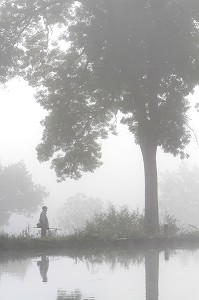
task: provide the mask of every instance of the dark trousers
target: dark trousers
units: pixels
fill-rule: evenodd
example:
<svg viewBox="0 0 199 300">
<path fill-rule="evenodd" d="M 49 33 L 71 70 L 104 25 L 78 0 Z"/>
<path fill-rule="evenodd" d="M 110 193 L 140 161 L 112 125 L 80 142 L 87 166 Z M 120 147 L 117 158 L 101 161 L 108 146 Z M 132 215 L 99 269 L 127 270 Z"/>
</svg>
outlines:
<svg viewBox="0 0 199 300">
<path fill-rule="evenodd" d="M 42 227 L 41 230 L 41 238 L 46 237 L 47 228 L 46 227 Z"/>
</svg>

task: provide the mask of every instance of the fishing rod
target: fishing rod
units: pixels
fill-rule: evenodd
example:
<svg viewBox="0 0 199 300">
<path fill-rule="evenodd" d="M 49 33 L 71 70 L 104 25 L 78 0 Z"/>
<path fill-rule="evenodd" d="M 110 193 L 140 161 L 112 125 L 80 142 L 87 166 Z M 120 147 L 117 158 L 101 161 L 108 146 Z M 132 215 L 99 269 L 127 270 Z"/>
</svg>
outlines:
<svg viewBox="0 0 199 300">
<path fill-rule="evenodd" d="M 196 226 L 189 224 L 189 226 L 190 226 L 197 230 L 198 232 L 199 230 Z"/>
<path fill-rule="evenodd" d="M 63 229 L 55 228 L 47 228 L 50 230 L 61 230 Z M 41 227 L 32 227 L 34 228 L 41 229 Z"/>
</svg>

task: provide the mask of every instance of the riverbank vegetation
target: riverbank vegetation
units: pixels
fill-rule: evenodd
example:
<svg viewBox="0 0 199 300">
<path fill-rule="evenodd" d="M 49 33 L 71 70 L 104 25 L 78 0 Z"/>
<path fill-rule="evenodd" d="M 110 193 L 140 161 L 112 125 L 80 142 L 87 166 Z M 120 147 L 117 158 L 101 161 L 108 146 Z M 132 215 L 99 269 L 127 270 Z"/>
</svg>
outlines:
<svg viewBox="0 0 199 300">
<path fill-rule="evenodd" d="M 108 209 L 95 214 L 93 218 L 87 221 L 85 227 L 76 229 L 75 233 L 71 234 L 70 235 L 56 230 L 50 230 L 48 236 L 45 238 L 41 239 L 39 235 L 31 232 L 31 228 L 29 226 L 19 234 L 14 234 L 0 233 L 0 250 L 15 249 L 17 250 L 22 249 L 32 250 L 53 249 L 59 249 L 65 247 L 73 248 L 84 247 L 99 247 L 120 245 L 125 244 L 129 241 L 134 241 L 134 244 L 142 242 L 145 242 L 150 239 L 161 240 L 168 241 L 169 239 L 182 238 L 198 238 L 199 242 L 199 232 L 197 228 L 189 227 L 184 228 L 175 217 L 168 215 L 163 216 L 161 226 L 161 232 L 156 235 L 150 236 L 147 235 L 144 230 L 144 213 L 137 210 L 130 210 L 127 206 L 123 206 L 117 209 L 115 206 L 111 205 Z"/>
</svg>

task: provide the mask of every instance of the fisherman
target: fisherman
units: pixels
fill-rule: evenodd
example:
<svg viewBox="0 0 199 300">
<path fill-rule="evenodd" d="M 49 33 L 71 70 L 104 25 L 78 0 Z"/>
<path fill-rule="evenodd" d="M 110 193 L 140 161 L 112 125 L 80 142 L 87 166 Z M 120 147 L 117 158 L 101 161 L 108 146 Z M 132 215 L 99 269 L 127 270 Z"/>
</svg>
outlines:
<svg viewBox="0 0 199 300">
<path fill-rule="evenodd" d="M 47 208 L 48 210 L 47 206 L 43 206 L 42 209 L 42 211 L 40 215 L 39 222 L 39 226 L 41 229 L 41 238 L 46 237 L 46 233 L 48 229 L 49 231 L 49 224 L 48 219 L 46 213 L 47 215 Z"/>
</svg>

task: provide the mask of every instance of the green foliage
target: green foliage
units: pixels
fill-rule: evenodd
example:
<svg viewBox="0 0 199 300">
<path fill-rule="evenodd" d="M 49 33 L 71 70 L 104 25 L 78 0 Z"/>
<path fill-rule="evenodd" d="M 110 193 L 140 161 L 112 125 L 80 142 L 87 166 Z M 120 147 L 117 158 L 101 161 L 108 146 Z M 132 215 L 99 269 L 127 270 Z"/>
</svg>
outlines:
<svg viewBox="0 0 199 300">
<path fill-rule="evenodd" d="M 161 232 L 163 235 L 170 236 L 177 236 L 178 233 L 182 233 L 182 226 L 180 224 L 179 220 L 175 217 L 166 213 L 163 218 L 162 223 L 160 227 L 161 227 Z"/>
<path fill-rule="evenodd" d="M 139 0 L 69 0 L 33 0 L 2 1 L 1 11 L 3 21 L 7 13 L 10 26 L 3 23 L 2 38 L 6 49 L 8 44 L 12 42 L 12 51 L 10 55 L 14 71 L 28 81 L 36 90 L 37 101 L 49 112 L 43 122 L 44 129 L 42 141 L 37 148 L 39 161 L 50 160 L 60 182 L 68 178 L 79 179 L 84 172 L 92 172 L 101 165 L 101 140 L 108 137 L 109 132 L 115 133 L 115 119 L 119 111 L 124 115 L 122 123 L 128 126 L 130 132 L 134 135 L 136 143 L 140 145 L 145 166 L 146 200 L 146 227 L 155 232 L 159 231 L 157 201 L 156 150 L 159 145 L 166 152 L 183 157 L 187 156 L 185 149 L 190 140 L 190 131 L 188 127 L 188 117 L 189 103 L 186 97 L 199 82 L 199 29 L 198 0 L 157 0 L 151 1 Z M 13 36 L 17 38 L 17 43 L 12 41 Z"/>
<path fill-rule="evenodd" d="M 39 206 L 43 203 L 43 200 L 47 197 L 47 193 L 45 192 L 45 188 L 37 184 L 33 184 L 32 177 L 28 172 L 23 162 L 22 161 L 15 164 L 6 167 L 0 166 L 0 226 L 7 224 L 7 223 L 12 213 L 22 214 L 28 216 L 37 211 Z"/>
<path fill-rule="evenodd" d="M 115 132 L 114 118 L 119 110 L 125 115 L 122 121 L 134 135 L 138 143 L 146 143 L 147 137 L 166 151 L 176 155 L 185 156 L 184 148 L 191 138 L 187 125 L 187 112 L 189 108 L 189 104 L 185 98 L 199 81 L 198 27 L 197 0 L 163 1 L 156 0 L 152 2 L 129 0 L 78 1 L 54 0 L 47 1 L 9 0 L 1 3 L 0 9 L 1 15 L 2 49 L 10 49 L 11 53 L 2 50 L 2 55 L 8 53 L 9 64 L 17 73 L 22 75 L 33 86 L 37 88 L 37 100 L 49 113 L 43 123 L 45 128 L 42 142 L 38 147 L 38 156 L 41 161 L 52 159 L 52 166 L 56 171 L 59 180 L 63 180 L 67 177 L 80 178 L 83 172 L 91 172 L 101 165 L 101 150 L 100 139 L 108 137 L 108 131 Z"/>
<path fill-rule="evenodd" d="M 117 210 L 112 204 L 107 210 L 96 214 L 92 219 L 88 221 L 82 233 L 89 236 L 93 236 L 93 237 L 97 236 L 101 239 L 110 239 L 108 240 L 114 239 L 131 237 L 140 236 L 144 236 L 144 231 L 143 227 L 144 223 L 144 218 L 143 214 L 138 211 L 130 211 L 127 206 L 123 206 Z"/>
<path fill-rule="evenodd" d="M 197 43 L 198 33 L 197 27 L 193 21 L 195 3 L 187 5 L 183 2 L 172 1 L 169 6 L 167 1 L 156 1 L 147 6 L 144 1 L 140 1 L 138 6 L 137 1 L 95 1 L 95 4 L 88 0 L 75 7 L 68 15 L 70 22 L 67 30 L 60 33 L 59 40 L 71 42 L 69 48 L 60 48 L 59 44 L 52 50 L 47 59 L 48 70 L 46 75 L 39 71 L 31 77 L 40 82 L 42 87 L 37 95 L 38 101 L 49 113 L 44 122 L 45 132 L 43 136 L 43 141 L 38 147 L 38 157 L 42 161 L 52 158 L 52 165 L 61 181 L 68 177 L 79 178 L 82 172 L 92 171 L 100 165 L 100 139 L 107 137 L 107 132 L 113 129 L 112 122 L 117 111 L 121 111 L 125 116 L 122 121 L 135 136 L 137 143 L 146 143 L 147 139 L 152 140 L 154 145 L 162 146 L 163 150 L 174 155 L 180 154 L 183 158 L 185 145 L 189 142 L 190 136 L 187 126 L 187 112 L 189 105 L 186 97 L 198 81 L 198 56 L 195 47 Z"/>
<path fill-rule="evenodd" d="M 41 67 L 41 63 L 44 63 L 46 55 L 48 51 L 50 30 L 50 26 L 61 23 L 66 20 L 68 3 L 65 4 L 65 10 L 63 3 L 65 1 L 49 0 L 2 0 L 0 3 L 0 76 L 0 82 L 4 82 L 23 72 L 25 68 L 29 74 L 31 70 L 35 72 Z"/>
</svg>

